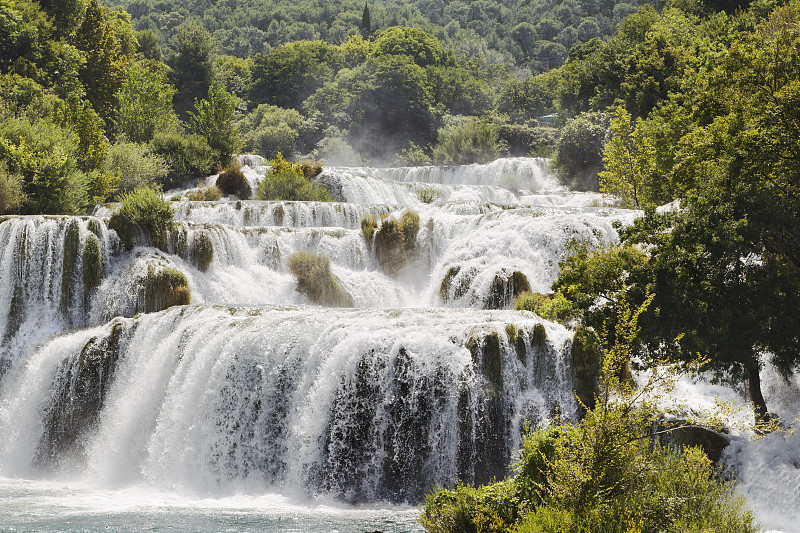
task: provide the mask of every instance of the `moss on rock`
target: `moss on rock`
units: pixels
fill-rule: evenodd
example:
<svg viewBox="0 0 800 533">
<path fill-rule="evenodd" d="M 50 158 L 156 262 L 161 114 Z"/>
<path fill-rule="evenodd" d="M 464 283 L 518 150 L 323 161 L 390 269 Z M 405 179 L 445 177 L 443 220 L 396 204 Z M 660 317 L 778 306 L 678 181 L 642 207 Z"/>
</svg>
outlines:
<svg viewBox="0 0 800 533">
<path fill-rule="evenodd" d="M 202 230 L 194 235 L 191 242 L 190 255 L 192 262 L 202 271 L 206 271 L 212 262 L 214 255 L 214 250 L 213 243 L 208 231 Z"/>
<path fill-rule="evenodd" d="M 401 219 L 401 229 L 403 236 L 403 240 L 404 250 L 407 252 L 411 251 L 416 245 L 416 240 L 420 227 L 420 218 L 418 214 L 413 211 L 408 210 L 403 215 Z"/>
<path fill-rule="evenodd" d="M 494 331 L 484 335 L 472 336 L 467 343 L 467 347 L 472 355 L 473 360 L 479 369 L 491 384 L 495 386 L 496 392 L 502 389 L 503 385 L 502 368 L 502 352 L 498 333 Z"/>
<path fill-rule="evenodd" d="M 583 405 L 592 410 L 595 404 L 595 396 L 598 391 L 601 355 L 601 347 L 596 334 L 590 329 L 584 326 L 579 326 L 574 334 L 571 351 L 575 393 Z"/>
<path fill-rule="evenodd" d="M 546 330 L 543 324 L 538 323 L 533 327 L 532 338 L 532 344 L 541 348 L 545 346 L 547 338 Z"/>
<path fill-rule="evenodd" d="M 144 282 L 144 312 L 148 313 L 161 311 L 175 305 L 189 305 L 191 298 L 188 281 L 183 273 L 173 268 L 158 268 L 151 266 L 148 270 L 148 274 Z"/>
<path fill-rule="evenodd" d="M 353 307 L 353 297 L 345 290 L 340 281 L 332 272 L 330 266 L 330 261 L 326 256 L 309 252 L 299 252 L 289 257 L 289 269 L 298 281 L 298 291 L 308 296 L 311 301 L 320 305 L 335 307 Z"/>
<path fill-rule="evenodd" d="M 509 274 L 507 271 L 501 271 L 495 275 L 491 285 L 487 299 L 484 305 L 485 309 L 500 309 L 505 308 L 513 304 L 515 298 L 521 293 L 525 291 L 530 291 L 530 285 L 525 275 L 518 271 L 514 271 Z"/>
<path fill-rule="evenodd" d="M 102 250 L 98 239 L 94 234 L 90 234 L 87 238 L 84 244 L 82 262 L 84 291 L 87 294 L 96 289 L 99 285 L 103 275 L 104 270 Z"/>
<path fill-rule="evenodd" d="M 69 308 L 70 298 L 73 286 L 73 282 L 75 274 L 75 268 L 78 262 L 78 258 L 80 245 L 80 228 L 77 220 L 73 218 L 68 221 L 64 233 L 63 255 L 61 284 L 60 307 L 62 312 L 66 314 Z"/>
<path fill-rule="evenodd" d="M 361 220 L 360 224 L 362 233 L 368 247 L 371 248 L 374 237 L 375 231 L 378 226 L 378 220 L 373 214 L 369 214 L 364 216 Z"/>
</svg>

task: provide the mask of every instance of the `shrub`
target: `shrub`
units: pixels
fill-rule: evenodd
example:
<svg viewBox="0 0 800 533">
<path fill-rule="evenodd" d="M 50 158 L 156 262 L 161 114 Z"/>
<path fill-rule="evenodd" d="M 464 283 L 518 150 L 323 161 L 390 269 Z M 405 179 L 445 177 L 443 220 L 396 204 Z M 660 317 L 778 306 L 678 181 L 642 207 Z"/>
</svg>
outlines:
<svg viewBox="0 0 800 533">
<path fill-rule="evenodd" d="M 425 187 L 416 191 L 416 195 L 421 202 L 426 204 L 430 204 L 434 202 L 441 196 L 439 192 L 433 187 Z"/>
<path fill-rule="evenodd" d="M 115 175 L 118 179 L 115 192 L 116 196 L 139 188 L 154 188 L 164 181 L 171 170 L 164 157 L 151 153 L 147 145 L 125 142 L 112 145 L 109 150 L 108 156 L 103 165 L 103 170 L 107 173 Z"/>
<path fill-rule="evenodd" d="M 23 190 L 22 176 L 8 171 L 7 167 L 4 163 L 0 162 L 0 215 L 5 214 L 15 213 L 21 208 L 25 201 L 25 194 Z"/>
<path fill-rule="evenodd" d="M 217 156 L 204 137 L 197 135 L 183 135 L 172 132 L 164 132 L 156 134 L 151 142 L 152 152 L 163 157 L 169 166 L 170 171 L 162 182 L 162 186 L 167 190 L 181 185 L 187 180 L 194 177 L 204 177 L 212 174 L 215 168 Z"/>
<path fill-rule="evenodd" d="M 419 227 L 419 217 L 414 211 L 406 211 L 400 221 L 387 217 L 382 219 L 380 225 L 374 235 L 376 254 L 382 269 L 390 275 L 396 275 L 407 263 L 408 255 L 414 248 Z M 362 220 L 362 232 L 364 222 Z"/>
<path fill-rule="evenodd" d="M 395 154 L 395 158 L 404 166 L 423 166 L 430 165 L 432 161 L 430 156 L 427 155 L 424 150 L 413 142 L 409 142 L 408 148 L 403 149 L 400 153 Z"/>
<path fill-rule="evenodd" d="M 103 273 L 103 258 L 100 243 L 97 237 L 93 233 L 87 237 L 84 245 L 82 261 L 83 265 L 83 276 L 84 290 L 87 294 L 99 286 Z"/>
<path fill-rule="evenodd" d="M 340 307 L 353 307 L 352 297 L 342 286 L 338 278 L 332 273 L 329 260 L 326 256 L 309 252 L 299 252 L 292 255 L 289 259 L 289 269 L 298 281 L 298 291 L 308 296 L 312 302 L 322 305 Z"/>
<path fill-rule="evenodd" d="M 88 205 L 89 177 L 79 168 L 80 158 L 79 138 L 76 134 L 48 120 L 39 120 L 32 123 L 18 119 L 0 120 L 0 159 L 6 162 L 8 173 L 21 176 L 26 200 L 21 211 L 31 214 L 72 214 L 80 212 Z M 13 190 L 14 185 L 8 185 L 8 190 Z"/>
<path fill-rule="evenodd" d="M 157 246 L 163 245 L 166 241 L 168 232 L 174 229 L 173 212 L 168 202 L 162 199 L 159 193 L 153 189 L 141 188 L 121 196 L 120 200 L 121 204 L 119 210 L 110 218 L 108 227 L 115 230 L 125 246 L 128 250 L 133 246 L 135 237 L 138 232 L 143 232 L 146 238 L 153 244 Z"/>
<path fill-rule="evenodd" d="M 234 165 L 227 168 L 220 173 L 216 181 L 216 185 L 223 194 L 231 194 L 235 195 L 241 199 L 246 200 L 250 198 L 252 193 L 250 185 L 238 165 Z"/>
<path fill-rule="evenodd" d="M 472 118 L 460 122 L 448 125 L 438 131 L 439 143 L 433 150 L 433 158 L 438 164 L 453 165 L 459 165 L 488 162 L 498 158 L 505 148 L 505 144 L 500 141 L 497 128 L 486 121 Z"/>
<path fill-rule="evenodd" d="M 175 305 L 188 305 L 191 299 L 188 281 L 183 273 L 171 268 L 157 268 L 150 266 L 144 285 L 144 312 L 148 313 L 161 311 Z"/>
<path fill-rule="evenodd" d="M 373 215 L 370 214 L 363 217 L 360 224 L 363 235 L 368 247 L 371 247 L 373 240 L 375 231 L 378 226 L 378 222 L 377 218 Z"/>
<path fill-rule="evenodd" d="M 216 201 L 221 199 L 222 193 L 220 189 L 216 186 L 208 187 L 202 186 L 197 189 L 190 191 L 187 195 L 188 200 L 193 201 Z"/>
<path fill-rule="evenodd" d="M 318 161 L 310 160 L 303 160 L 298 162 L 303 174 L 308 180 L 312 180 L 322 173 L 323 169 L 323 163 Z"/>
<path fill-rule="evenodd" d="M 519 311 L 521 310 L 530 311 L 547 320 L 563 322 L 575 317 L 578 311 L 574 303 L 566 299 L 560 292 L 553 295 L 549 294 L 532 293 L 528 291 L 524 291 L 517 296 L 514 301 L 514 308 Z"/>
<path fill-rule="evenodd" d="M 555 150 L 554 167 L 557 171 L 559 179 L 563 184 L 575 190 L 594 191 L 599 191 L 599 182 L 598 173 L 604 169 L 602 157 L 603 150 L 607 141 L 610 118 L 607 113 L 583 113 L 568 120 L 562 129 Z"/>
<path fill-rule="evenodd" d="M 195 234 L 191 242 L 190 251 L 190 256 L 194 264 L 202 271 L 206 271 L 213 259 L 214 253 L 213 243 L 206 229 Z"/>
<path fill-rule="evenodd" d="M 256 198 L 260 200 L 309 201 L 332 201 L 330 194 L 321 186 L 310 181 L 306 178 L 300 165 L 289 163 L 279 153 L 275 160 L 271 161 L 271 168 L 257 188 Z"/>
</svg>

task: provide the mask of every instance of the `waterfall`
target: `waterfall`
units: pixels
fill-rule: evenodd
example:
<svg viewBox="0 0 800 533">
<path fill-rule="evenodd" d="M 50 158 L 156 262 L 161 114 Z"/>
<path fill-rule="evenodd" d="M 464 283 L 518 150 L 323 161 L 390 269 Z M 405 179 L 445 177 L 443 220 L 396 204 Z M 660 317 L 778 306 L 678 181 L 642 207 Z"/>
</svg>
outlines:
<svg viewBox="0 0 800 533">
<path fill-rule="evenodd" d="M 217 497 L 241 493 L 321 496 L 344 502 L 419 502 L 433 484 L 484 483 L 507 474 L 525 427 L 547 424 L 555 416 L 575 416 L 569 330 L 528 313 L 510 310 L 519 291 L 548 292 L 572 241 L 595 245 L 617 241 L 617 228 L 630 222 L 638 213 L 604 207 L 596 195 L 574 194 L 558 186 L 541 159 L 514 158 L 483 165 L 392 169 L 328 168 L 316 179 L 339 201 L 327 203 L 225 199 L 214 202 L 187 202 L 183 191 L 168 193 L 177 223 L 158 248 L 141 239 L 129 250 L 106 224 L 116 205 L 99 206 L 91 217 L 0 217 L 0 475 L 78 480 L 107 489 L 143 485 L 170 493 Z M 321 307 L 292 271 L 289 260 L 301 252 L 325 256 L 326 278 L 353 308 Z M 239 158 L 253 187 L 267 172 L 263 159 Z M 403 225 L 405 219 L 417 221 L 402 241 L 383 240 L 381 228 Z"/>
<path fill-rule="evenodd" d="M 205 494 L 274 486 L 330 494 L 346 501 L 418 501 L 430 486 L 458 479 L 482 484 L 504 473 L 525 424 L 542 424 L 555 412 L 568 417 L 574 412 L 569 363 L 570 332 L 529 314 L 467 310 L 325 310 L 305 308 L 184 306 L 134 319 L 116 319 L 107 325 L 57 338 L 33 354 L 28 365 L 14 369 L 13 384 L 4 388 L 0 418 L 5 429 L 0 448 L 0 466 L 5 476 L 53 469 L 111 486 L 144 480 L 161 488 Z"/>
</svg>

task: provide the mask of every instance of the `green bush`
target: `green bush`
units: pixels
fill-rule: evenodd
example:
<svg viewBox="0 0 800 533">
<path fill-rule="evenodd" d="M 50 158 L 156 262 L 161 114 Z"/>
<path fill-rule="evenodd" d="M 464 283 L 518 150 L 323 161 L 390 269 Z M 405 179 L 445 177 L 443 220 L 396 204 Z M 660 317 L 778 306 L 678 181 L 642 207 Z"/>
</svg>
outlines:
<svg viewBox="0 0 800 533">
<path fill-rule="evenodd" d="M 82 211 L 88 204 L 89 177 L 79 168 L 80 158 L 79 138 L 76 134 L 48 120 L 38 120 L 32 123 L 18 119 L 0 120 L 0 161 L 4 161 L 10 174 L 21 176 L 25 201 L 22 207 L 23 212 L 31 214 L 73 214 Z M 7 190 L 13 191 L 15 186 L 7 181 Z"/>
<path fill-rule="evenodd" d="M 542 294 L 525 291 L 518 295 L 514 301 L 514 308 L 519 311 L 523 310 L 532 312 L 547 320 L 563 322 L 575 317 L 578 311 L 574 303 L 566 299 L 561 293 L 552 294 Z"/>
<path fill-rule="evenodd" d="M 373 215 L 370 214 L 363 217 L 360 224 L 363 235 L 368 247 L 371 247 L 373 240 L 375 231 L 378 226 L 378 222 L 377 218 Z"/>
<path fill-rule="evenodd" d="M 170 167 L 170 171 L 161 183 L 165 189 L 177 187 L 181 185 L 190 178 L 203 177 L 213 174 L 216 164 L 217 154 L 209 145 L 204 137 L 197 135 L 183 135 L 172 132 L 164 132 L 156 134 L 151 142 L 152 152 L 162 157 Z"/>
<path fill-rule="evenodd" d="M 447 165 L 461 165 L 477 163 L 484 163 L 497 159 L 506 148 L 505 144 L 500 141 L 497 127 L 484 120 L 471 118 L 448 125 L 440 129 L 438 133 L 438 144 L 433 151 L 433 158 L 437 163 Z"/>
<path fill-rule="evenodd" d="M 183 273 L 171 268 L 156 268 L 151 266 L 148 270 L 148 274 L 144 283 L 144 312 L 149 313 L 161 311 L 175 305 L 188 305 L 191 300 L 190 289 L 187 279 Z"/>
<path fill-rule="evenodd" d="M 8 171 L 7 167 L 4 163 L 0 162 L 0 215 L 15 213 L 21 208 L 25 201 L 25 195 L 23 189 L 22 177 L 18 174 L 13 173 Z"/>
<path fill-rule="evenodd" d="M 310 181 L 304 176 L 303 169 L 300 165 L 290 163 L 284 160 L 280 153 L 275 160 L 271 161 L 271 168 L 256 189 L 256 199 L 261 200 L 308 201 L 333 201 L 330 195 L 322 186 Z"/>
<path fill-rule="evenodd" d="M 222 193 L 220 189 L 216 186 L 208 187 L 202 186 L 194 190 L 190 191 L 187 195 L 188 200 L 193 201 L 216 201 L 221 199 Z"/>
<path fill-rule="evenodd" d="M 577 116 L 568 120 L 562 129 L 555 150 L 554 167 L 558 174 L 559 180 L 565 185 L 575 190 L 592 191 L 599 191 L 599 182 L 598 173 L 604 169 L 602 156 L 604 147 L 607 141 L 610 119 L 607 113 L 582 113 Z"/>
<path fill-rule="evenodd" d="M 195 235 L 191 242 L 190 249 L 190 256 L 194 264 L 202 271 L 206 271 L 212 262 L 214 254 L 214 250 L 213 243 L 207 230 L 202 230 Z"/>
<path fill-rule="evenodd" d="M 298 291 L 308 296 L 312 302 L 325 306 L 344 307 L 353 307 L 352 297 L 342 286 L 338 278 L 332 273 L 329 260 L 326 256 L 309 252 L 298 252 L 289 257 L 289 269 L 298 281 Z"/>
<path fill-rule="evenodd" d="M 426 204 L 430 204 L 434 202 L 441 196 L 439 192 L 433 187 L 427 186 L 429 187 L 424 187 L 416 191 L 416 195 L 421 202 Z"/>
<path fill-rule="evenodd" d="M 126 193 L 138 188 L 154 188 L 162 184 L 170 171 L 169 166 L 164 158 L 151 152 L 147 145 L 123 142 L 111 146 L 107 157 L 103 165 L 103 171 L 117 176 L 116 195 Z"/>
<path fill-rule="evenodd" d="M 161 246 L 166 242 L 168 232 L 174 229 L 173 212 L 169 203 L 161 198 L 160 194 L 155 189 L 140 188 L 120 196 L 120 209 L 110 218 L 108 227 L 116 231 L 126 248 L 130 249 L 133 245 L 135 236 L 139 232 L 143 232 L 145 237 L 154 245 Z"/>
<path fill-rule="evenodd" d="M 222 193 L 228 195 L 232 194 L 243 200 L 250 199 L 252 192 L 249 183 L 242 172 L 239 166 L 235 165 L 227 168 L 220 173 L 216 181 L 216 185 Z"/>
<path fill-rule="evenodd" d="M 399 221 L 388 217 L 382 219 L 380 225 L 374 235 L 376 254 L 382 269 L 390 275 L 395 275 L 407 264 L 408 256 L 416 245 L 416 237 L 419 230 L 419 217 L 417 213 L 407 210 Z M 362 219 L 362 231 L 364 231 L 364 223 Z"/>
</svg>

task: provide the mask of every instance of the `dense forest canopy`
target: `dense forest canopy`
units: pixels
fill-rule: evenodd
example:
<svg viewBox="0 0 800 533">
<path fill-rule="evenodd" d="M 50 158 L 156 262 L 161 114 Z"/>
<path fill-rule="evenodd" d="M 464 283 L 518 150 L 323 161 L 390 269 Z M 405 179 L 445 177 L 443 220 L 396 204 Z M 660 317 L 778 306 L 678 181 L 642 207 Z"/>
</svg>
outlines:
<svg viewBox="0 0 800 533">
<path fill-rule="evenodd" d="M 637 3 L 614 0 L 581 1 L 571 0 L 480 0 L 476 1 L 422 0 L 407 1 L 387 0 L 365 2 L 354 0 L 285 2 L 281 0 L 250 0 L 242 2 L 189 2 L 162 0 L 113 0 L 111 5 L 124 7 L 131 15 L 136 30 L 152 30 L 169 49 L 181 23 L 196 18 L 211 34 L 221 54 L 246 58 L 298 40 L 321 40 L 334 45 L 344 44 L 355 35 L 367 36 L 378 30 L 399 26 L 422 29 L 439 39 L 446 48 L 469 60 L 481 56 L 490 63 L 511 63 L 536 74 L 561 63 L 575 44 L 611 36 L 619 22 L 637 9 Z"/>
</svg>

